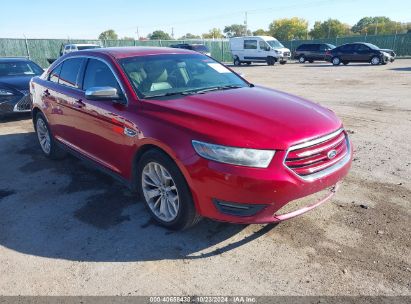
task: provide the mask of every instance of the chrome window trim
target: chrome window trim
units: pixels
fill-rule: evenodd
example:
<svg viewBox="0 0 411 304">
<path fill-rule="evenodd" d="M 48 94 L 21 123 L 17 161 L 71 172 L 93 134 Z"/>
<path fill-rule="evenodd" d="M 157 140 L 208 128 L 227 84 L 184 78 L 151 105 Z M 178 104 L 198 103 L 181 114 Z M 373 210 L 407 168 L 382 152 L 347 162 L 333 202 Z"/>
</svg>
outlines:
<svg viewBox="0 0 411 304">
<path fill-rule="evenodd" d="M 339 135 L 345 129 L 341 128 L 340 129 L 322 137 L 295 145 L 289 148 L 287 151 L 283 161 L 283 165 L 291 172 L 296 176 L 304 181 L 311 182 L 324 177 L 337 171 L 347 164 L 351 158 L 351 147 L 347 134 L 345 137 L 347 148 L 347 152 L 343 159 L 331 166 L 327 168 L 317 172 L 308 175 L 302 176 L 299 175 L 286 165 L 286 160 L 289 153 L 291 151 L 308 147 L 321 143 Z"/>
<path fill-rule="evenodd" d="M 123 105 L 128 106 L 129 102 L 129 99 L 123 86 L 117 74 L 112 67 L 106 60 L 96 56 L 88 55 L 81 55 L 77 56 L 71 56 L 67 58 L 66 58 L 60 62 L 48 73 L 47 74 L 46 81 L 54 83 L 58 85 L 62 85 L 62 86 L 82 92 L 86 91 L 78 88 L 77 88 L 66 86 L 62 84 L 53 82 L 48 79 L 49 78 L 49 74 L 58 66 L 64 63 L 66 60 L 74 58 L 75 58 L 96 59 L 102 62 L 108 66 L 111 72 L 112 72 L 118 83 L 126 100 L 126 104 Z M 86 70 L 87 69 L 84 69 L 84 75 Z"/>
</svg>

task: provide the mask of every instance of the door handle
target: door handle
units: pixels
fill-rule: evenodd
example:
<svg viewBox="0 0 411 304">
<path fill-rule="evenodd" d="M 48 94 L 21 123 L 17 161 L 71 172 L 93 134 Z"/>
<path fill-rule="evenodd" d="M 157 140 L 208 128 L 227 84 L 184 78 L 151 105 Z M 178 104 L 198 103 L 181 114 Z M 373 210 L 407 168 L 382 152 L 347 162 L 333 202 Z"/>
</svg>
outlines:
<svg viewBox="0 0 411 304">
<path fill-rule="evenodd" d="M 81 108 L 87 105 L 80 99 L 79 100 L 75 100 L 74 103 L 75 107 L 80 108 Z"/>
<path fill-rule="evenodd" d="M 48 89 L 47 89 L 43 92 L 42 96 L 45 97 L 51 96 L 50 95 L 50 93 Z"/>
</svg>

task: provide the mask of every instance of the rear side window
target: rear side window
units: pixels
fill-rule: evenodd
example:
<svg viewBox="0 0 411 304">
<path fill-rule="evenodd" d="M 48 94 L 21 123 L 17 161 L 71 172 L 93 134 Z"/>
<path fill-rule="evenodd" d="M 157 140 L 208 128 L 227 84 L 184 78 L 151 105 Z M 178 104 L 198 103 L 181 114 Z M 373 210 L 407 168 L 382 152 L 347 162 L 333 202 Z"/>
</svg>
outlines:
<svg viewBox="0 0 411 304">
<path fill-rule="evenodd" d="M 48 80 L 52 82 L 58 83 L 59 79 L 60 71 L 61 73 L 62 64 L 59 65 L 55 68 L 53 70 L 49 75 Z"/>
<path fill-rule="evenodd" d="M 66 86 L 77 88 L 79 88 L 78 81 L 79 72 L 81 67 L 84 60 L 83 58 L 73 58 L 71 59 L 67 59 L 67 60 L 63 62 L 62 67 L 60 74 L 59 83 Z"/>
<path fill-rule="evenodd" d="M 302 45 L 298 46 L 296 50 L 299 51 L 301 51 L 306 50 L 306 46 L 308 45 Z"/>
<path fill-rule="evenodd" d="M 353 45 L 349 44 L 345 45 L 344 45 L 340 47 L 340 50 L 345 51 L 352 51 L 353 49 Z"/>
<path fill-rule="evenodd" d="M 257 40 L 244 40 L 244 49 L 257 49 Z"/>
<path fill-rule="evenodd" d="M 102 87 L 107 86 L 112 87 L 117 89 L 120 94 L 121 92 L 120 87 L 113 73 L 106 63 L 99 60 L 93 59 L 89 59 L 86 69 L 83 84 L 83 91 L 93 87 Z"/>
<path fill-rule="evenodd" d="M 355 50 L 360 51 L 368 51 L 371 49 L 365 45 L 361 44 L 357 44 L 356 46 L 355 44 Z"/>
</svg>

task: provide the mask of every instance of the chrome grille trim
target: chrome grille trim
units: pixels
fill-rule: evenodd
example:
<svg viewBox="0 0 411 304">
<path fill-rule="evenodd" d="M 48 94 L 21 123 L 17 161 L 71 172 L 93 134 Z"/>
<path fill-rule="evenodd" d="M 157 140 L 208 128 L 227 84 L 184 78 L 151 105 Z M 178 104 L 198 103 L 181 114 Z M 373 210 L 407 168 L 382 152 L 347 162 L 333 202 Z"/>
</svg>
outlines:
<svg viewBox="0 0 411 304">
<path fill-rule="evenodd" d="M 331 139 L 339 135 L 345 129 L 341 128 L 336 131 L 325 136 L 312 140 L 301 143 L 293 146 L 288 149 L 285 156 L 283 161 L 283 165 L 291 172 L 296 176 L 304 181 L 311 182 L 326 176 L 333 173 L 333 172 L 337 171 L 347 164 L 351 158 L 351 146 L 347 135 L 345 135 L 346 144 L 347 148 L 347 152 L 345 156 L 340 161 L 335 164 L 320 171 L 307 175 L 299 175 L 286 165 L 286 162 L 289 152 L 299 149 L 305 148 L 316 145 Z"/>
<path fill-rule="evenodd" d="M 25 95 L 15 104 L 13 108 L 13 112 L 30 112 L 31 110 L 31 100 L 29 95 Z"/>
</svg>

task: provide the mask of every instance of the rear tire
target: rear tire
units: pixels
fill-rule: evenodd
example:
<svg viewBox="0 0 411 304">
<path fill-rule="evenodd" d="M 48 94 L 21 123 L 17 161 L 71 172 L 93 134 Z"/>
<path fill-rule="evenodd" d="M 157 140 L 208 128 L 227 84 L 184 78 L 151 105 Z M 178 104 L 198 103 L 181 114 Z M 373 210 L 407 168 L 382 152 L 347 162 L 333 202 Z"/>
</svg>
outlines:
<svg viewBox="0 0 411 304">
<path fill-rule="evenodd" d="M 313 63 L 315 61 L 313 60 L 309 60 L 309 63 Z"/>
<path fill-rule="evenodd" d="M 344 60 L 343 65 L 348 65 L 349 63 L 349 61 L 345 61 Z"/>
<path fill-rule="evenodd" d="M 377 56 L 373 56 L 370 61 L 371 64 L 373 65 L 377 65 L 381 63 L 381 59 Z"/>
<path fill-rule="evenodd" d="M 236 66 L 241 66 L 241 62 L 239 58 L 237 56 L 235 57 L 234 58 L 233 64 Z"/>
<path fill-rule="evenodd" d="M 251 65 L 251 62 L 247 61 L 249 62 L 246 62 L 247 65 Z"/>
<path fill-rule="evenodd" d="M 341 64 L 341 61 L 339 57 L 333 57 L 331 61 L 334 66 L 337 66 Z"/>
<path fill-rule="evenodd" d="M 55 160 L 64 158 L 66 156 L 66 152 L 59 147 L 56 142 L 51 132 L 50 128 L 44 115 L 40 111 L 36 116 L 34 125 L 38 140 L 43 153 L 47 157 L 51 159 L 55 159 Z"/>
<path fill-rule="evenodd" d="M 154 220 L 161 225 L 172 230 L 184 230 L 194 225 L 200 221 L 201 217 L 197 212 L 193 201 L 191 192 L 182 173 L 174 162 L 163 152 L 156 150 L 148 150 L 141 158 L 137 166 L 137 187 L 140 197 L 144 199 L 147 209 Z"/>
</svg>

